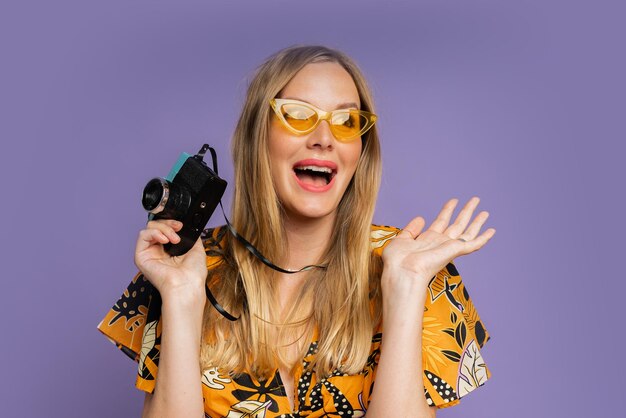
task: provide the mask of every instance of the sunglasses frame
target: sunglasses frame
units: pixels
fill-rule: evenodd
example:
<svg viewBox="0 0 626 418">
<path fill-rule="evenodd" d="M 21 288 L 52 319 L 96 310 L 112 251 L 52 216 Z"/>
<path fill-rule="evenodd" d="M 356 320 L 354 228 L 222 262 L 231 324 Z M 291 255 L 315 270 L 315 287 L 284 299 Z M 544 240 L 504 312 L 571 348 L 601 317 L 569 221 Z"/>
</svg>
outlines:
<svg viewBox="0 0 626 418">
<path fill-rule="evenodd" d="M 339 109 L 329 112 L 320 109 L 309 103 L 293 99 L 274 98 L 270 100 L 270 104 L 276 115 L 283 125 L 291 132 L 297 135 L 305 135 L 314 131 L 324 119 L 329 125 L 334 138 L 341 142 L 350 142 L 360 137 L 373 127 L 377 119 L 375 114 L 359 109 Z M 284 104 L 297 104 L 313 110 L 317 115 L 317 120 L 311 128 L 301 131 L 294 128 L 286 121 L 282 113 L 281 109 Z M 366 122 L 360 131 L 356 135 L 346 138 L 337 136 L 334 128 L 336 126 L 331 123 L 333 115 L 339 112 L 343 113 L 348 112 L 353 112 L 355 111 L 365 118 Z"/>
</svg>

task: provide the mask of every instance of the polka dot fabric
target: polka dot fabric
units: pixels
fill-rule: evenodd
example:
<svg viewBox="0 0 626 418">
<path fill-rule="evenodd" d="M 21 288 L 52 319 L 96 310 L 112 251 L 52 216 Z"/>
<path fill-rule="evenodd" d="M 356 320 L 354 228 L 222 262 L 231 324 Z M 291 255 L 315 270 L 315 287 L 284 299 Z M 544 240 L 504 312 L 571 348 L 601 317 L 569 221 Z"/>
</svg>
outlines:
<svg viewBox="0 0 626 418">
<path fill-rule="evenodd" d="M 202 383 L 206 417 L 314 418 L 319 417 L 365 417 L 374 384 L 384 330 L 380 327 L 373 332 L 370 354 L 363 370 L 356 375 L 347 375 L 337 370 L 327 377 L 319 379 L 314 372 L 306 370 L 315 357 L 318 345 L 316 333 L 311 341 L 308 351 L 296 371 L 294 406 L 292 411 L 278 370 L 266 381 L 259 381 L 246 374 L 235 376 L 216 367 L 203 372 Z M 424 395 L 428 404 L 441 408 L 457 404 L 463 397 L 486 382 L 491 375 L 483 360 L 480 350 L 489 338 L 454 264 L 450 263 L 430 281 L 424 314 L 422 343 Z M 153 392 L 158 372 L 161 330 L 158 293 L 142 275 L 137 274 L 124 293 L 97 327 L 119 348 L 138 363 L 136 387 L 147 392 Z M 222 227 L 207 231 L 204 237 L 208 270 L 222 261 L 216 247 L 221 247 L 227 229 Z M 386 245 L 399 231 L 396 227 L 372 226 L 372 251 L 379 256 Z"/>
</svg>

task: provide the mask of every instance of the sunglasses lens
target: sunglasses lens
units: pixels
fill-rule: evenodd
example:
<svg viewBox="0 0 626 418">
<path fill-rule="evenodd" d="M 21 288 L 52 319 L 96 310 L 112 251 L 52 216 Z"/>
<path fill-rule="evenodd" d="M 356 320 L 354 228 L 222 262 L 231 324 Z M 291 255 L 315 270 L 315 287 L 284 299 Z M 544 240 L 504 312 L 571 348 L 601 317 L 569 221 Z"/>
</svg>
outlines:
<svg viewBox="0 0 626 418">
<path fill-rule="evenodd" d="M 367 117 L 356 110 L 351 111 L 333 112 L 331 124 L 334 135 L 339 139 L 350 139 L 359 135 L 362 130 L 368 123 Z"/>
<path fill-rule="evenodd" d="M 318 117 L 316 111 L 306 106 L 298 104 L 285 104 L 281 106 L 281 110 L 284 120 L 295 130 L 304 132 L 311 128 L 316 124 Z"/>
</svg>

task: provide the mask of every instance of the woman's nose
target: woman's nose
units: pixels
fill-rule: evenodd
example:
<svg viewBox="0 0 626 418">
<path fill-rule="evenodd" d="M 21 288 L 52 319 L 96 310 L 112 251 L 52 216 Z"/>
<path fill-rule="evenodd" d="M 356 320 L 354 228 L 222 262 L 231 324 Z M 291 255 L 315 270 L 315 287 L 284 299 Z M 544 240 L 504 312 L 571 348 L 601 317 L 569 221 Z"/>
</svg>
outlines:
<svg viewBox="0 0 626 418">
<path fill-rule="evenodd" d="M 310 148 L 319 147 L 324 149 L 327 148 L 333 148 L 335 139 L 330 129 L 330 126 L 327 120 L 322 120 L 313 132 L 309 136 L 307 140 L 307 146 L 312 147 Z"/>
</svg>

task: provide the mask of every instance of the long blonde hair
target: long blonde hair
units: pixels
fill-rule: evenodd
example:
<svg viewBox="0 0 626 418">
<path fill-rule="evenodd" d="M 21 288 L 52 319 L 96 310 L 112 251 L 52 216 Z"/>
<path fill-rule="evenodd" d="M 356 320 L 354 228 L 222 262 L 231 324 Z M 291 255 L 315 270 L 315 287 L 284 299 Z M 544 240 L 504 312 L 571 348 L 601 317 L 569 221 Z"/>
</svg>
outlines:
<svg viewBox="0 0 626 418">
<path fill-rule="evenodd" d="M 363 146 L 355 174 L 338 206 L 334 229 L 321 263 L 327 264 L 328 268 L 311 271 L 293 305 L 285 317 L 280 317 L 273 278 L 275 274 L 234 240 L 228 238 L 224 251 L 224 261 L 208 281 L 215 296 L 225 309 L 241 318 L 233 323 L 224 318 L 208 303 L 205 310 L 201 362 L 202 369 L 215 366 L 232 373 L 246 372 L 258 379 L 267 379 L 277 367 L 295 367 L 286 360 L 285 348 L 302 338 L 310 339 L 315 328 L 318 332 L 318 352 L 310 367 L 323 377 L 336 369 L 352 374 L 362 371 L 369 353 L 373 328 L 379 317 L 379 308 L 371 309 L 370 294 L 375 287 L 379 266 L 370 253 L 370 229 L 381 176 L 381 160 L 378 134 L 375 126 L 362 137 Z M 374 112 L 372 96 L 362 73 L 351 59 L 341 52 L 323 46 L 296 46 L 279 51 L 259 67 L 249 86 L 244 106 L 233 136 L 232 146 L 235 174 L 232 219 L 234 226 L 270 260 L 282 260 L 287 251 L 280 203 L 271 177 L 268 150 L 268 137 L 271 114 L 269 103 L 306 64 L 322 62 L 335 62 L 342 66 L 355 82 L 363 110 Z M 303 344 L 299 359 L 305 355 L 309 344 Z"/>
</svg>

